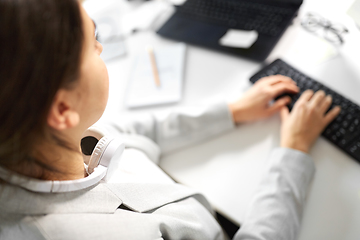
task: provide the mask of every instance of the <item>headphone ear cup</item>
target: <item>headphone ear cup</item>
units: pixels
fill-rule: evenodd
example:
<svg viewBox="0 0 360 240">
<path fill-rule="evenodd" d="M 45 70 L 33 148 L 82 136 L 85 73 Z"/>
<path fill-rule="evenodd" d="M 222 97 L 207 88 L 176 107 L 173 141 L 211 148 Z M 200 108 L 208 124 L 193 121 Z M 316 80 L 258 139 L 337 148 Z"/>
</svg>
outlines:
<svg viewBox="0 0 360 240">
<path fill-rule="evenodd" d="M 105 136 L 101 138 L 96 145 L 91 155 L 88 166 L 88 172 L 90 175 L 99 164 L 101 159 L 101 157 L 107 146 L 110 142 L 111 140 L 112 139 Z"/>
<path fill-rule="evenodd" d="M 91 126 L 83 133 L 81 143 L 81 149 L 84 162 L 88 167 L 89 165 L 90 160 L 92 153 L 93 153 L 96 146 L 100 139 L 107 135 L 105 133 L 102 129 L 98 128 L 100 127 Z"/>
</svg>

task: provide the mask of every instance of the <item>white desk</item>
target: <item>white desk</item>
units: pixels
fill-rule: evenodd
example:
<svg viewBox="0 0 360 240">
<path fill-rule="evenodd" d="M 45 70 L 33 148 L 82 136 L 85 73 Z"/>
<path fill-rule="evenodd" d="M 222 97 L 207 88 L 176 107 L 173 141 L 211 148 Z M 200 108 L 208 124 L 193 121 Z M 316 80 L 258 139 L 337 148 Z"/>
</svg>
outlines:
<svg viewBox="0 0 360 240">
<path fill-rule="evenodd" d="M 246 208 L 252 193 L 260 179 L 263 164 L 272 149 L 279 145 L 279 135 L 280 121 L 278 115 L 266 120 L 240 126 L 234 131 L 195 146 L 173 153 L 162 158 L 160 166 L 179 182 L 197 189 L 206 195 L 215 208 L 238 223 L 242 222 Z M 310 189 L 299 240 L 314 239 L 341 240 L 360 239 L 360 165 L 341 151 L 321 137 L 316 143 L 311 153 L 317 167 L 317 173 Z M 239 94 L 250 86 L 248 79 L 255 72 L 261 68 L 261 64 L 236 57 L 192 46 L 188 46 L 184 84 L 184 100 L 179 104 L 155 109 L 162 109 L 173 107 L 206 103 Z M 331 87 L 360 105 L 360 73 L 354 64 L 358 58 L 354 52 L 356 45 L 360 48 L 360 39 L 349 38 L 338 57 L 317 66 L 307 67 L 296 65 L 296 59 L 289 59 L 298 69 Z M 126 114 L 127 110 L 123 107 L 123 98 L 134 57 L 144 49 L 146 45 L 151 44 L 155 47 L 174 44 L 173 41 L 162 39 L 152 32 L 148 31 L 135 34 L 126 40 L 128 54 L 123 57 L 107 62 L 110 78 L 110 92 L 109 103 L 104 116 L 110 118 L 114 112 L 122 112 Z M 309 1 L 303 5 L 300 15 L 311 10 L 334 20 L 343 18 L 334 15 L 334 9 L 343 14 L 353 0 L 321 0 Z M 289 28 L 267 60 L 270 61 L 286 54 L 300 30 L 299 21 L 295 21 L 294 25 Z M 146 109 L 141 111 L 155 110 Z"/>
</svg>

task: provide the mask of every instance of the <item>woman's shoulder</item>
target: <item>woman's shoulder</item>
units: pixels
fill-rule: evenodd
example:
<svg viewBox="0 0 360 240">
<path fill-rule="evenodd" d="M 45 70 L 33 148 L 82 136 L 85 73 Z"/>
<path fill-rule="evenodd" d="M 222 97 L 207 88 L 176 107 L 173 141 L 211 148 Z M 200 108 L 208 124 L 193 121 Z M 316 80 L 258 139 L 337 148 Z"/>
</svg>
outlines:
<svg viewBox="0 0 360 240">
<path fill-rule="evenodd" d="M 33 193 L 25 190 L 13 188 L 12 203 L 8 203 L 5 207 L 9 207 L 7 211 L 13 211 L 11 216 L 20 216 L 2 227 L 12 234 L 25 236 L 29 235 L 36 236 L 41 234 L 42 238 L 33 239 L 54 239 L 58 238 L 65 239 L 82 239 L 86 237 L 93 238 L 97 236 L 108 239 L 116 238 L 125 239 L 138 239 L 159 238 L 164 234 L 169 234 L 173 237 L 182 237 L 177 235 L 186 232 L 195 236 L 210 239 L 210 236 L 221 230 L 207 209 L 195 199 L 196 193 L 183 186 L 176 184 L 107 184 L 101 183 L 90 189 L 64 194 L 53 194 Z M 180 228 L 184 230 L 177 233 L 176 228 Z M 160 226 L 167 226 L 166 229 Z M 44 199 L 48 200 L 47 204 Z"/>
</svg>

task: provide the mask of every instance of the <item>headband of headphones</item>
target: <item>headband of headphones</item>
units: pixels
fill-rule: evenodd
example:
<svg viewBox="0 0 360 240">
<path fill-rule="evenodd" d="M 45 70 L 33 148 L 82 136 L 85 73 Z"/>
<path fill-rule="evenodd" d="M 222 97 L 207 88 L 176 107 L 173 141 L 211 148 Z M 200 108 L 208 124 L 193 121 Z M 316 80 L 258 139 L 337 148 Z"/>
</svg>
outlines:
<svg viewBox="0 0 360 240">
<path fill-rule="evenodd" d="M 102 180 L 106 181 L 111 178 L 112 174 L 117 167 L 125 147 L 125 145 L 119 139 L 111 137 L 104 136 L 103 132 L 99 129 L 91 126 L 84 134 L 81 143 L 84 160 L 84 165 L 88 173 L 87 177 L 81 179 L 73 180 L 58 181 L 42 180 L 26 177 L 1 167 L 0 168 L 0 178 L 10 183 L 14 184 L 31 191 L 40 192 L 66 192 L 80 190 L 94 185 Z"/>
</svg>

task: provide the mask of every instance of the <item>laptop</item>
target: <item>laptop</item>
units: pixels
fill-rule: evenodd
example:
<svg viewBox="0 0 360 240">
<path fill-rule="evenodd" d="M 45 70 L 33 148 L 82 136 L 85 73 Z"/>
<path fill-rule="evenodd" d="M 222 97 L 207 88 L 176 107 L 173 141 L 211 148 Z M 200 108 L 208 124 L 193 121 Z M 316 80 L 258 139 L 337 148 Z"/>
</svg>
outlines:
<svg viewBox="0 0 360 240">
<path fill-rule="evenodd" d="M 302 3 L 302 0 L 187 0 L 183 5 L 177 6 L 175 12 L 159 29 L 157 33 L 164 37 L 224 52 L 233 54 L 257 61 L 264 61 L 270 53 L 286 29 L 292 22 L 293 18 L 297 16 L 298 10 Z M 219 41 L 229 30 L 243 30 L 248 31 L 255 30 L 258 34 L 257 40 L 248 48 L 230 47 L 219 44 Z"/>
</svg>

